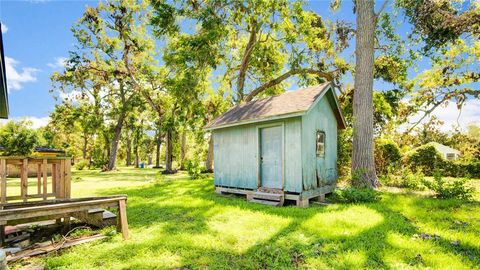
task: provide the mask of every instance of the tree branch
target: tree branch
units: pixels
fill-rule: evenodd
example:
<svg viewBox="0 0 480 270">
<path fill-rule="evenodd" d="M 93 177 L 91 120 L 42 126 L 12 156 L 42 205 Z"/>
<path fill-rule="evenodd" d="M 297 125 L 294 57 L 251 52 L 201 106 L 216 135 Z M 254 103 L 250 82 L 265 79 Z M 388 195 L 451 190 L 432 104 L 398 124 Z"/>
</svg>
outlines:
<svg viewBox="0 0 480 270">
<path fill-rule="evenodd" d="M 293 69 L 285 73 L 274 79 L 273 79 L 258 87 L 249 93 L 244 100 L 245 102 L 249 102 L 250 101 L 256 96 L 265 90 L 278 84 L 292 76 L 300 74 L 312 74 L 326 79 L 329 81 L 333 82 L 334 78 L 334 73 L 337 71 L 325 72 L 324 72 L 312 69 L 306 68 L 304 69 Z"/>
<path fill-rule="evenodd" d="M 378 12 L 375 15 L 375 25 L 377 22 L 378 18 L 386 7 L 388 2 L 389 2 L 389 0 L 385 0 L 382 5 Z"/>
<path fill-rule="evenodd" d="M 242 59 L 239 71 L 239 75 L 237 81 L 237 86 L 238 100 L 242 100 L 244 95 L 243 91 L 244 87 L 246 72 L 248 68 L 248 64 L 252 54 L 255 43 L 256 43 L 257 29 L 255 25 L 254 24 L 251 28 L 249 40 L 245 49 Z"/>
</svg>

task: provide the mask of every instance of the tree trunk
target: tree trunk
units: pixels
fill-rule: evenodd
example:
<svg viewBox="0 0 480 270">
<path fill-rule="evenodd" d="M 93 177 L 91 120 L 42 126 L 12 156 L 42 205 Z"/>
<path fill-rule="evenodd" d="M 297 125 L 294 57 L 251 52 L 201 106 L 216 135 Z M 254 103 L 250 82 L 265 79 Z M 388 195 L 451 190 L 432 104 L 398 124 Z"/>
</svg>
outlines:
<svg viewBox="0 0 480 270">
<path fill-rule="evenodd" d="M 213 172 L 213 142 L 213 135 L 212 133 L 209 139 L 209 144 L 206 161 L 206 168 L 207 172 Z"/>
<path fill-rule="evenodd" d="M 84 135 L 83 138 L 83 150 L 82 148 L 83 156 L 83 160 L 86 160 L 87 158 L 87 152 L 88 142 L 88 138 L 86 134 L 82 134 Z"/>
<path fill-rule="evenodd" d="M 139 168 L 139 164 L 140 162 L 139 155 L 138 146 L 137 144 L 134 148 L 135 156 L 135 168 Z"/>
<path fill-rule="evenodd" d="M 111 144 L 109 159 L 107 170 L 108 171 L 115 169 L 117 154 L 118 150 L 118 146 L 124 122 L 125 114 L 126 113 L 122 111 L 117 121 L 117 123 L 114 130 L 114 135 Z"/>
<path fill-rule="evenodd" d="M 158 136 L 156 144 L 156 163 L 155 167 L 158 168 L 160 168 L 160 160 L 161 144 L 161 134 L 159 131 L 157 136 Z"/>
<path fill-rule="evenodd" d="M 131 150 L 132 146 L 130 136 L 129 137 L 127 133 L 126 144 L 126 166 L 130 166 L 132 165 L 131 156 Z"/>
<path fill-rule="evenodd" d="M 181 149 L 181 154 L 180 152 L 181 157 L 180 164 L 180 169 L 183 170 L 185 169 L 185 165 L 186 147 L 186 131 L 185 128 L 182 132 Z"/>
<path fill-rule="evenodd" d="M 373 129 L 373 81 L 374 59 L 375 18 L 374 7 L 374 0 L 364 0 L 360 1 L 356 1 L 357 23 L 356 38 L 356 61 L 354 85 L 353 112 L 353 145 L 352 168 L 352 179 L 354 185 L 362 187 L 377 188 L 379 184 L 375 171 L 374 154 Z"/>
<path fill-rule="evenodd" d="M 171 173 L 173 172 L 172 167 L 173 159 L 172 155 L 173 150 L 172 137 L 172 131 L 170 130 L 168 130 L 166 134 L 166 152 L 165 171 L 167 173 Z"/>
</svg>

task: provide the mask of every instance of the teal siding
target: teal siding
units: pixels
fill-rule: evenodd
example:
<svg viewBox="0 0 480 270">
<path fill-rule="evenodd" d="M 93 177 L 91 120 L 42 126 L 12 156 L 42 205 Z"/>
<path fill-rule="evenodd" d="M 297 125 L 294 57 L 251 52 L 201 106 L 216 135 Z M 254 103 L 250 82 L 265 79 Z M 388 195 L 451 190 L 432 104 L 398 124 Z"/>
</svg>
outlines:
<svg viewBox="0 0 480 270">
<path fill-rule="evenodd" d="M 253 189 L 257 189 L 257 155 L 258 151 L 257 142 L 257 130 L 254 124 L 221 129 L 213 131 L 214 141 L 214 178 L 215 185 Z"/>
<path fill-rule="evenodd" d="M 337 160 L 337 123 L 332 106 L 333 98 L 332 94 L 329 90 L 325 95 L 307 114 L 302 117 L 302 148 L 303 186 L 304 190 L 308 190 L 328 184 L 333 184 L 336 180 L 337 170 L 336 166 Z M 321 158 L 316 156 L 316 130 L 324 131 L 326 136 L 325 143 L 325 157 Z M 320 177 L 320 184 L 317 180 L 317 171 Z"/>
<path fill-rule="evenodd" d="M 302 175 L 301 142 L 301 138 L 302 122 L 300 117 L 295 118 L 291 118 L 285 121 L 285 180 L 285 190 L 291 192 L 296 192 L 300 193 L 302 190 Z"/>
<path fill-rule="evenodd" d="M 259 169 L 258 164 L 259 144 L 258 132 L 261 127 L 273 125 L 283 125 L 284 147 L 284 151 L 283 155 L 285 158 L 283 165 L 284 185 L 284 190 L 292 192 L 302 192 L 301 165 L 301 117 L 295 117 L 282 120 L 243 125 L 214 130 L 213 132 L 214 144 L 214 179 L 215 185 L 241 188 L 256 189 L 258 186 L 258 177 Z"/>
</svg>

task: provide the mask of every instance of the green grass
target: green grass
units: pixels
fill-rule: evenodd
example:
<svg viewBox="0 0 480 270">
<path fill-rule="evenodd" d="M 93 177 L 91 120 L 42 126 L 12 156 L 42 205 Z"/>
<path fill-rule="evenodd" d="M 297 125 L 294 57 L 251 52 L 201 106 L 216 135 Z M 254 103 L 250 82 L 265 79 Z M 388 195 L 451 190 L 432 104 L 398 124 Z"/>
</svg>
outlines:
<svg viewBox="0 0 480 270">
<path fill-rule="evenodd" d="M 480 264 L 480 202 L 476 200 L 471 202 L 432 199 L 418 194 L 384 191 L 381 202 L 368 204 L 348 205 L 311 206 L 308 210 L 291 207 L 276 208 L 249 203 L 241 198 L 219 196 L 213 192 L 213 182 L 211 178 L 190 181 L 185 174 L 166 177 L 160 176 L 157 171 L 150 169 L 141 170 L 122 168 L 119 172 L 103 173 L 88 171 L 75 171 L 72 187 L 73 196 L 128 194 L 128 215 L 131 239 L 123 242 L 119 234 L 105 241 L 74 247 L 57 256 L 52 255 L 34 259 L 36 263 L 46 264 L 46 269 L 296 269 L 377 269 L 381 268 L 398 269 L 478 269 Z M 414 236 L 423 233 L 441 236 L 436 240 L 426 240 Z M 451 245 L 452 241 L 459 241 L 460 245 Z"/>
</svg>

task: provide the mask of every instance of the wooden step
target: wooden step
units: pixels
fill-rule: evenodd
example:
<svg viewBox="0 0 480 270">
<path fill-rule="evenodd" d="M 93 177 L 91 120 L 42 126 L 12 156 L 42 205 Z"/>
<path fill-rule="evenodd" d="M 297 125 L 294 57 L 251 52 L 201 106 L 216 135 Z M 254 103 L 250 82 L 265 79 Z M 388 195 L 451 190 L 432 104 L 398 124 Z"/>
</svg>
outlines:
<svg viewBox="0 0 480 270">
<path fill-rule="evenodd" d="M 282 194 L 271 193 L 263 192 L 256 192 L 252 194 L 252 198 L 255 199 L 265 200 L 274 201 L 283 201 L 284 197 L 284 195 Z"/>
<path fill-rule="evenodd" d="M 257 199 L 253 199 L 248 202 L 250 202 L 262 204 L 266 205 L 275 206 L 281 206 L 283 205 L 283 201 L 275 201 L 263 200 Z"/>
</svg>

